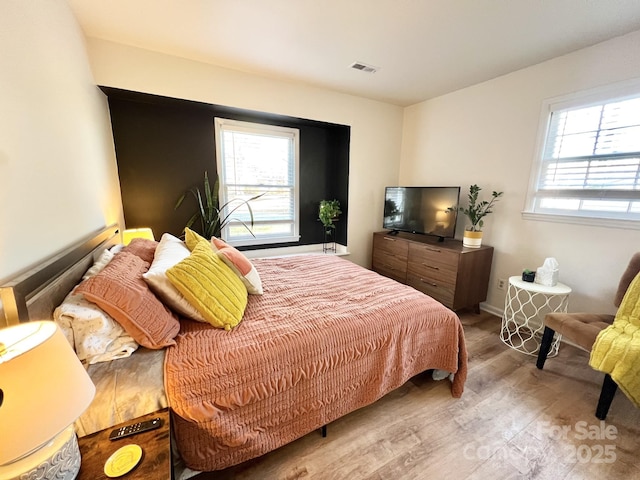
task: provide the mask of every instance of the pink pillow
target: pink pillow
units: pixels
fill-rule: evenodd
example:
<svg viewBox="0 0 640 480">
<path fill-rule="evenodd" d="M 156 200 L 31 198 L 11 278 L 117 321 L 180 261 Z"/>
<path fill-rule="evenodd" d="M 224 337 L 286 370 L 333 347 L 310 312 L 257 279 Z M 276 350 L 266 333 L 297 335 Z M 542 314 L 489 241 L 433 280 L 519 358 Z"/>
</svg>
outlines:
<svg viewBox="0 0 640 480">
<path fill-rule="evenodd" d="M 134 254 L 127 251 L 122 251 L 116 255 L 106 267 L 98 274 L 81 283 L 76 289 L 76 293 L 83 293 L 86 299 L 96 304 L 122 325 L 126 332 L 140 344 L 151 349 L 158 349 L 175 344 L 174 338 L 178 333 L 180 325 L 176 316 L 155 297 L 144 280 L 142 276 L 149 268 L 149 263 Z"/>
<path fill-rule="evenodd" d="M 240 251 L 221 240 L 215 237 L 211 237 L 211 242 L 213 249 L 221 260 L 238 276 L 245 286 L 249 294 L 263 295 L 263 290 L 261 280 L 257 271 L 251 262 Z"/>
<path fill-rule="evenodd" d="M 141 238 L 133 238 L 131 242 L 122 249 L 122 252 L 128 252 L 133 254 L 141 258 L 150 264 L 152 263 L 154 258 L 155 252 L 158 242 L 153 240 Z"/>
</svg>

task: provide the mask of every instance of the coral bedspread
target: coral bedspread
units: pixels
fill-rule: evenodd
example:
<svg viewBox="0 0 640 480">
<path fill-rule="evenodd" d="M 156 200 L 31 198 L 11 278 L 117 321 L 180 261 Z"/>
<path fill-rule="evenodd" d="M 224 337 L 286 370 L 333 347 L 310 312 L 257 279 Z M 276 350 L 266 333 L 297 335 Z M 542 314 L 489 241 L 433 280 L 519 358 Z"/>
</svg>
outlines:
<svg viewBox="0 0 640 480">
<path fill-rule="evenodd" d="M 255 260 L 254 264 L 263 280 L 264 296 L 251 296 L 242 323 L 231 331 L 216 329 L 205 324 L 184 320 L 175 346 L 167 349 L 165 364 L 165 387 L 174 415 L 175 434 L 180 452 L 187 466 L 195 470 L 208 471 L 221 469 L 261 455 L 292 441 L 346 414 L 373 402 L 426 369 L 441 369 L 455 373 L 451 394 L 458 398 L 462 393 L 467 371 L 467 355 L 461 323 L 454 313 L 420 292 L 334 256 L 309 255 Z"/>
</svg>

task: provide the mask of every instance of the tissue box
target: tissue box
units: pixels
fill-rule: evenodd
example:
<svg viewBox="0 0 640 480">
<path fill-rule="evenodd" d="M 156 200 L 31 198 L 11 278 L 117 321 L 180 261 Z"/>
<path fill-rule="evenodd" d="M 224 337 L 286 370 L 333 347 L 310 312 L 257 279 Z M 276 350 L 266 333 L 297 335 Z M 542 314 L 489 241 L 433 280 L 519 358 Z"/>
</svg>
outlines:
<svg viewBox="0 0 640 480">
<path fill-rule="evenodd" d="M 558 282 L 558 275 L 559 269 L 550 270 L 543 267 L 539 267 L 536 272 L 535 283 L 537 283 L 546 286 L 555 286 Z"/>
</svg>

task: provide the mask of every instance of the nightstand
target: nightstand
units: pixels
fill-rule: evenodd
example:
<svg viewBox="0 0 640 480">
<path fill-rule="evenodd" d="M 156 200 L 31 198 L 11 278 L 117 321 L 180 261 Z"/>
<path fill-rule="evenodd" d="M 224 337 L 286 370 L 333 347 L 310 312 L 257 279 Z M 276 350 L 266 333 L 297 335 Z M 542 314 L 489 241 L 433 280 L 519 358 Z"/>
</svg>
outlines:
<svg viewBox="0 0 640 480">
<path fill-rule="evenodd" d="M 129 444 L 138 444 L 142 449 L 142 458 L 135 468 L 121 477 L 127 480 L 149 480 L 164 479 L 168 480 L 172 479 L 171 434 L 170 414 L 168 408 L 137 418 L 78 439 L 81 456 L 81 467 L 76 480 L 89 480 L 108 479 L 104 472 L 104 464 L 117 449 Z M 157 429 L 137 434 L 115 441 L 110 441 L 108 437 L 111 431 L 122 426 L 151 419 L 158 417 L 162 419 L 163 425 Z"/>
<path fill-rule="evenodd" d="M 559 282 L 554 286 L 546 286 L 535 283 L 523 281 L 520 276 L 511 276 L 509 280 L 507 295 L 505 299 L 505 308 L 502 319 L 501 340 L 510 347 L 528 355 L 537 356 L 544 329 L 543 318 L 546 313 L 560 312 L 567 313 L 568 297 L 573 289 Z M 549 357 L 557 355 L 561 336 L 556 335 L 549 353 Z"/>
</svg>

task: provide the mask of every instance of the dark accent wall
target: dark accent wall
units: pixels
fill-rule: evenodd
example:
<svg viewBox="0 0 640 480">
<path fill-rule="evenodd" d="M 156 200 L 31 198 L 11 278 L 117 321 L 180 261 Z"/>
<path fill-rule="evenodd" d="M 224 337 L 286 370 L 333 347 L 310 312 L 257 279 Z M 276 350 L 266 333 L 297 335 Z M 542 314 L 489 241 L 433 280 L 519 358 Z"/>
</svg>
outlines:
<svg viewBox="0 0 640 480">
<path fill-rule="evenodd" d="M 300 129 L 300 211 L 300 242 L 270 246 L 318 244 L 323 240 L 322 229 L 317 217 L 318 204 L 323 199 L 339 199 L 343 213 L 337 225 L 336 236 L 338 243 L 347 245 L 348 188 L 350 127 L 346 126 L 152 95 L 105 87 L 101 87 L 108 97 L 120 180 L 126 228 L 150 226 L 158 239 L 164 231 L 180 236 L 187 221 L 196 209 L 195 202 L 188 198 L 178 210 L 174 210 L 175 203 L 182 193 L 194 186 L 201 187 L 205 169 L 213 179 L 216 172 L 216 156 L 214 126 L 215 117 L 296 128 Z"/>
</svg>

